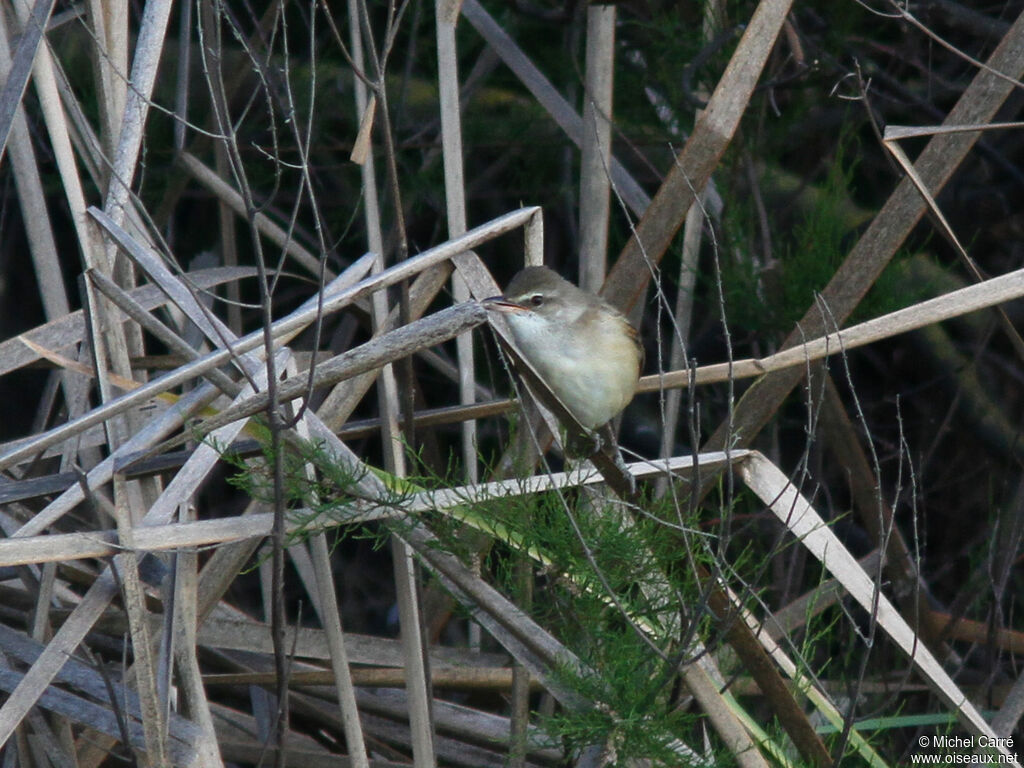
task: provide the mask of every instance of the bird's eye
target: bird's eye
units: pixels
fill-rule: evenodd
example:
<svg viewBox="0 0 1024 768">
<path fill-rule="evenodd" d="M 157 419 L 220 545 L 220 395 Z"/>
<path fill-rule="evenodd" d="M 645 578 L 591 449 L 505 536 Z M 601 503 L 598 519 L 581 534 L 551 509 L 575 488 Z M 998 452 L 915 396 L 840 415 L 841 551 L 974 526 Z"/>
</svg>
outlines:
<svg viewBox="0 0 1024 768">
<path fill-rule="evenodd" d="M 541 306 L 544 302 L 544 298 L 542 294 L 536 293 L 538 294 L 533 294 L 530 298 L 530 302 L 533 306 L 537 307 Z"/>
</svg>

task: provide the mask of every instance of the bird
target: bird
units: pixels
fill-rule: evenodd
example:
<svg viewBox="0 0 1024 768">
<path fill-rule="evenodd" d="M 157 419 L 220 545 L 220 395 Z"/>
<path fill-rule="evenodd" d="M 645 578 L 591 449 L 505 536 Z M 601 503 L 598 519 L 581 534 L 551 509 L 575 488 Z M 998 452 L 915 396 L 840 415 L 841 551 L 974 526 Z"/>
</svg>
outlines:
<svg viewBox="0 0 1024 768">
<path fill-rule="evenodd" d="M 623 411 L 635 394 L 643 358 L 642 348 L 637 331 L 620 311 L 598 296 L 579 288 L 546 266 L 529 266 L 517 273 L 508 284 L 503 295 L 487 298 L 482 302 L 485 308 L 504 317 L 520 352 L 580 425 L 593 432 Z"/>
</svg>

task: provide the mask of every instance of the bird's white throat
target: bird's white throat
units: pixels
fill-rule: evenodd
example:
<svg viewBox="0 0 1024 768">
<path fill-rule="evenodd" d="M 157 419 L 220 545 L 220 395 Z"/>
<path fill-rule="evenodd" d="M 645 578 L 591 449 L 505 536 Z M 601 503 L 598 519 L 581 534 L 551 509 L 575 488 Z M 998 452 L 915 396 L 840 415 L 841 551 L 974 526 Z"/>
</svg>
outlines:
<svg viewBox="0 0 1024 768">
<path fill-rule="evenodd" d="M 639 371 L 638 351 L 622 317 L 604 313 L 589 315 L 585 333 L 579 312 L 570 320 L 561 312 L 547 316 L 528 310 L 507 313 L 506 317 L 515 340 L 523 355 L 580 423 L 589 429 L 596 429 L 618 414 L 632 399 Z"/>
</svg>

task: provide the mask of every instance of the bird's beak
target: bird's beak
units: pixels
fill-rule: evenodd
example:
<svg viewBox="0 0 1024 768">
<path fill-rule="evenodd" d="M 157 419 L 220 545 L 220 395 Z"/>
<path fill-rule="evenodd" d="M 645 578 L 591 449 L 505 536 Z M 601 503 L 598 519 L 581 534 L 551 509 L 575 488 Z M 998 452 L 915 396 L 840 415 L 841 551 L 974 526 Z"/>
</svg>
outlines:
<svg viewBox="0 0 1024 768">
<path fill-rule="evenodd" d="M 504 296 L 495 296 L 483 299 L 482 303 L 485 309 L 505 313 L 510 313 L 527 311 L 527 307 Z"/>
</svg>

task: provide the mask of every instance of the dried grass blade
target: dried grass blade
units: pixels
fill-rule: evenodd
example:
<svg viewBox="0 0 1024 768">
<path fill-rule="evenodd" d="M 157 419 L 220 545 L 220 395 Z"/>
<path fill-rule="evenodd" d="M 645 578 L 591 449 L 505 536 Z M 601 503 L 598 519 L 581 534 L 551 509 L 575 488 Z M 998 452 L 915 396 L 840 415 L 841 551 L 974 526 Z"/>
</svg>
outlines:
<svg viewBox="0 0 1024 768">
<path fill-rule="evenodd" d="M 326 398 L 319 411 L 320 415 L 336 429 L 340 429 L 363 398 L 376 379 L 376 374 L 368 374 L 338 387 Z M 479 299 L 495 295 L 501 291 L 487 269 L 472 249 L 477 246 L 467 244 L 466 248 L 452 255 L 452 261 L 469 287 L 471 295 Z M 440 265 L 437 269 L 425 270 L 413 283 L 410 289 L 410 318 L 416 318 L 422 316 L 443 286 L 450 271 L 446 265 Z M 534 233 L 541 228 L 542 217 L 539 208 L 532 208 L 533 214 L 518 220 L 525 228 L 527 261 L 540 250 Z M 386 329 L 393 328 L 397 319 L 397 312 L 391 312 Z"/>
<path fill-rule="evenodd" d="M 778 643 L 770 627 L 773 623 L 761 624 L 749 611 L 742 607 L 742 603 L 738 598 L 727 586 L 723 586 L 738 609 L 740 616 L 765 651 L 786 676 L 793 680 L 796 687 L 837 730 L 843 730 L 843 715 L 825 691 L 810 677 L 802 673 L 800 669 Z M 874 768 L 887 768 L 887 763 L 861 734 L 855 730 L 850 735 L 850 741 L 868 765 Z"/>
<path fill-rule="evenodd" d="M 127 93 L 128 84 L 124 76 L 129 72 L 128 41 L 129 10 L 127 0 L 88 0 L 85 5 L 93 37 L 92 54 L 94 61 L 99 118 L 105 146 L 105 154 L 112 157 L 116 146 Z"/>
<path fill-rule="evenodd" d="M 416 563 L 413 557 L 413 550 L 404 540 L 392 534 L 391 547 L 401 630 L 400 635 L 403 645 L 404 667 L 407 676 L 408 710 L 413 749 L 414 763 L 418 768 L 430 768 L 436 765 L 435 738 L 432 709 L 432 692 L 430 687 L 421 611 L 418 596 L 419 592 Z"/>
<path fill-rule="evenodd" d="M 0 376 L 40 360 L 39 356 L 31 352 L 29 346 L 22 343 L 22 338 L 26 338 L 41 346 L 55 350 L 63 349 L 82 340 L 84 332 L 84 322 L 81 310 L 75 310 L 0 343 Z M 246 267 L 232 268 L 225 267 L 203 270 L 190 274 L 191 281 L 199 288 L 205 290 L 228 281 L 253 276 L 256 271 Z M 128 295 L 145 310 L 152 310 L 167 303 L 166 297 L 154 286 L 143 286 L 129 291 Z"/>
<path fill-rule="evenodd" d="M 70 308 L 62 281 L 45 279 L 49 276 L 60 274 L 57 245 L 54 238 L 42 184 L 41 176 L 24 111 L 19 105 L 14 114 L 11 139 L 8 145 L 17 183 L 19 203 L 46 318 L 50 320 L 68 314 Z M 6 35 L 0 33 L 0 75 L 9 79 L 11 71 L 10 53 Z"/>
<path fill-rule="evenodd" d="M 1024 268 L 962 288 L 844 329 L 835 330 L 815 339 L 785 349 L 771 356 L 703 366 L 692 372 L 694 385 L 699 385 L 757 376 L 767 373 L 805 367 L 807 363 L 966 314 L 1001 304 L 1024 296 Z M 637 391 L 653 391 L 663 387 L 684 387 L 690 384 L 691 370 L 682 370 L 642 377 Z"/>
<path fill-rule="evenodd" d="M 946 237 L 954 246 L 960 258 L 976 280 L 981 281 L 983 277 L 975 262 L 966 251 L 911 161 L 900 146 L 894 140 L 884 140 L 883 144 L 893 156 L 921 194 Z M 1024 341 L 1004 310 L 1000 308 L 997 312 L 1001 323 L 1019 358 L 1024 360 Z"/>
<path fill-rule="evenodd" d="M 55 0 L 36 0 L 31 12 L 26 21 L 0 96 L 0 157 L 6 147 L 9 134 L 28 82 L 28 78 L 48 20 L 55 4 Z"/>
<path fill-rule="evenodd" d="M 61 689 L 54 687 L 43 692 L 38 701 L 38 706 L 75 722 L 80 723 L 96 731 L 119 739 L 121 735 L 120 725 L 114 713 L 103 705 Z M 192 744 L 194 731 L 189 723 L 181 722 L 170 748 L 170 759 L 167 764 L 190 765 L 196 757 Z M 16 691 L 26 676 L 12 670 L 0 668 L 0 690 Z M 131 747 L 144 748 L 145 744 L 141 726 L 134 718 L 130 723 L 130 733 Z M 102 700 L 108 699 L 104 690 L 100 695 Z"/>
<path fill-rule="evenodd" d="M 455 28 L 459 13 L 458 4 L 448 0 L 436 0 L 435 5 L 439 99 L 448 232 L 450 236 L 463 234 L 467 227 L 459 85 Z M 458 371 L 459 403 L 469 405 L 475 402 L 475 357 L 472 338 L 464 334 L 456 339 Z M 477 432 L 475 420 L 467 420 L 461 424 L 461 449 L 465 482 L 472 483 L 478 480 Z M 469 288 L 461 274 L 455 273 L 452 278 L 453 295 L 458 303 L 470 298 Z"/>
<path fill-rule="evenodd" d="M 539 493 L 559 488 L 573 488 L 602 483 L 603 479 L 597 472 L 578 470 L 414 494 L 397 507 L 393 504 L 365 505 L 340 518 L 323 517 L 310 521 L 307 510 L 296 510 L 294 519 L 289 523 L 288 533 L 314 533 L 337 526 L 367 522 L 397 515 L 414 515 L 427 510 L 449 514 L 454 518 L 521 550 L 521 543 L 513 535 L 471 512 L 473 504 L 514 495 Z M 135 532 L 135 548 L 140 552 L 156 552 L 229 543 L 265 537 L 270 532 L 272 521 L 271 513 L 254 513 L 235 517 L 139 527 Z M 38 535 L 22 535 L 17 538 L 0 539 L 0 567 L 112 556 L 120 551 L 116 532 L 111 529 L 85 532 Z M 686 456 L 663 462 L 638 462 L 626 466 L 637 479 L 656 477 L 663 474 L 686 477 L 692 473 L 692 457 Z M 719 470 L 726 461 L 724 454 L 701 454 L 698 458 L 701 467 L 709 471 Z M 543 565 L 549 564 L 539 552 L 528 549 L 524 551 Z M 747 452 L 737 451 L 732 454 L 732 460 L 741 459 Z"/>
<path fill-rule="evenodd" d="M 125 502 L 128 496 L 123 488 L 118 488 L 124 481 L 115 476 L 115 514 L 120 542 L 126 550 L 114 556 L 113 567 L 116 571 L 128 620 L 134 658 L 133 671 L 138 692 L 145 743 L 145 765 L 161 766 L 167 763 L 167 738 L 166 725 L 157 690 L 155 659 L 153 655 L 145 593 L 142 587 L 134 545 L 132 515 Z"/>
<path fill-rule="evenodd" d="M 112 570 L 108 567 L 97 579 L 42 653 L 0 709 L 0 745 L 6 742 L 12 731 L 43 692 L 117 593 L 118 585 Z M 210 445 L 202 445 L 197 449 L 189 463 L 176 477 L 142 520 L 141 525 L 154 525 L 168 522 L 179 505 L 220 457 Z M 227 425 L 223 430 L 213 434 L 210 438 L 230 443 L 244 424 Z M 113 456 L 107 461 L 112 465 Z M 97 473 L 98 467 L 89 475 Z"/>
<path fill-rule="evenodd" d="M 448 308 L 380 337 L 373 339 L 318 366 L 313 376 L 312 383 L 314 388 L 333 384 L 356 376 L 412 354 L 418 349 L 435 345 L 486 322 L 486 309 L 474 302 Z M 267 393 L 258 393 L 239 404 L 226 409 L 218 415 L 201 423 L 197 428 L 202 433 L 239 419 L 248 417 L 265 410 L 269 402 Z M 283 380 L 279 388 L 279 396 L 282 402 L 303 396 L 309 387 L 309 376 L 303 374 Z"/>
<path fill-rule="evenodd" d="M 206 385 L 184 395 L 166 411 L 150 421 L 126 443 L 87 473 L 85 483 L 89 489 L 94 489 L 110 481 L 113 475 L 115 466 L 125 457 L 147 449 L 154 443 L 181 426 L 188 417 L 205 406 L 219 394 L 212 386 Z M 30 536 L 42 532 L 84 499 L 84 492 L 81 484 L 74 484 L 18 530 L 14 537 Z M 33 455 L 35 451 L 29 450 L 27 455 Z"/>
<path fill-rule="evenodd" d="M 477 0 L 463 0 L 462 14 L 524 84 L 541 106 L 545 108 L 574 144 L 580 146 L 583 135 L 582 119 L 547 79 Z M 615 157 L 611 157 L 609 164 L 613 184 L 627 206 L 637 215 L 643 215 L 650 202 L 650 198 Z"/>
<path fill-rule="evenodd" d="M 896 188 L 822 292 L 822 302 L 828 309 L 828 316 L 823 318 L 820 306 L 811 307 L 784 343 L 787 347 L 801 344 L 807 337 L 820 335 L 830 326 L 841 325 L 858 304 L 927 209 L 910 179 L 904 178 Z M 742 444 L 754 439 L 802 377 L 802 370 L 792 370 L 766 377 L 756 383 L 742 396 L 729 423 L 721 425 L 704 446 L 707 450 L 733 443 L 737 433 Z M 944 120 L 944 125 L 969 125 L 989 122 L 1013 90 L 1013 86 L 987 71 L 980 71 Z M 938 193 L 974 145 L 978 134 L 956 134 L 933 136 L 914 165 L 929 189 Z M 1018 77 L 1024 73 L 1024 14 L 1020 14 L 989 58 L 989 67 Z"/>
<path fill-rule="evenodd" d="M 650 264 L 658 264 L 683 222 L 690 207 L 707 183 L 721 156 L 731 141 L 792 4 L 791 0 L 761 0 L 758 5 L 706 108 L 698 120 L 691 135 L 617 260 L 605 283 L 603 296 L 620 309 L 630 310 L 641 296 L 651 277 Z"/>
<path fill-rule="evenodd" d="M 129 185 L 134 178 L 146 120 L 161 54 L 163 50 L 172 2 L 168 0 L 154 0 L 146 3 L 136 45 L 130 76 L 131 87 L 126 99 L 110 174 L 110 182 L 103 209 L 118 225 L 123 222 L 131 193 Z"/>
<path fill-rule="evenodd" d="M 345 648 L 344 637 L 331 568 L 327 543 L 323 532 L 313 536 L 311 541 L 312 557 L 316 573 L 317 584 L 321 591 L 321 601 L 323 608 L 323 623 L 330 650 L 334 684 L 336 689 L 350 759 L 355 768 L 368 768 L 369 764 L 352 681 L 348 655 Z"/>
<path fill-rule="evenodd" d="M 74 372 L 90 378 L 97 378 L 95 368 L 71 359 L 35 343 L 23 336 L 18 339 L 41 359 L 44 359 L 65 370 Z M 108 371 L 104 374 L 112 384 L 125 391 L 130 391 L 139 387 L 140 383 L 132 379 L 127 379 Z"/>
<path fill-rule="evenodd" d="M 503 647 L 528 669 L 561 704 L 569 709 L 578 711 L 589 706 L 576 692 L 559 680 L 555 670 L 570 669 L 579 673 L 584 672 L 584 665 L 577 657 L 496 590 L 464 566 L 457 558 L 444 552 L 430 535 L 421 530 L 409 531 L 406 538 L 416 549 L 420 557 L 441 581 Z"/>
<path fill-rule="evenodd" d="M 169 350 L 180 355 L 187 361 L 198 359 L 199 353 L 166 325 L 147 312 L 113 281 L 101 272 L 89 269 L 85 276 L 95 283 L 98 289 L 123 312 L 129 317 L 167 346 Z M 237 393 L 240 386 L 220 370 L 210 370 L 204 376 L 223 392 L 232 396 Z"/>
<path fill-rule="evenodd" d="M 313 534 L 310 539 L 310 556 L 314 573 L 314 591 L 311 596 L 327 638 L 335 688 L 350 760 L 355 768 L 370 768 L 352 680 L 348 655 L 345 648 L 344 635 L 331 566 L 331 559 L 326 537 L 322 530 Z M 304 420 L 295 426 L 300 438 L 309 439 L 308 423 Z M 315 481 L 316 469 L 308 462 L 303 470 L 308 478 Z M 290 520 L 285 519 L 285 537 L 287 541 Z M 300 548 L 292 547 L 290 552 Z"/>
<path fill-rule="evenodd" d="M 404 654 L 404 666 L 407 677 L 409 716 L 414 765 L 418 768 L 434 768 L 437 760 L 432 710 L 432 701 L 420 603 L 418 573 L 411 549 L 399 535 L 393 531 L 390 544 L 399 615 L 400 633 Z M 381 412 L 380 432 L 384 447 L 384 463 L 388 472 L 400 479 L 406 477 L 405 446 L 398 424 L 400 410 L 397 383 L 392 361 L 400 358 L 396 357 L 383 366 L 378 381 L 378 396 Z M 371 299 L 371 318 L 374 331 L 378 332 L 387 322 L 387 302 L 385 292 L 376 292 Z M 417 325 L 421 325 L 433 318 L 428 316 L 378 338 L 383 341 Z M 480 304 L 461 304 L 482 311 Z M 482 323 L 486 311 L 479 316 Z"/>
<path fill-rule="evenodd" d="M 694 697 L 718 734 L 741 768 L 765 768 L 769 765 L 758 749 L 741 719 L 737 715 L 738 708 L 734 699 L 722 691 L 725 688 L 712 679 L 705 667 L 714 663 L 705 655 L 693 663 L 687 665 L 680 671 L 687 689 Z M 770 744 L 770 739 L 763 739 L 763 743 Z"/>
<path fill-rule="evenodd" d="M 1024 122 L 993 122 L 991 123 L 980 123 L 965 125 L 913 126 L 886 125 L 883 134 L 883 142 L 888 144 L 893 141 L 909 138 L 990 130 L 1013 129 L 1019 129 L 1024 128 Z"/>
<path fill-rule="evenodd" d="M 974 734 L 996 737 L 995 733 L 967 697 L 959 688 L 891 603 L 880 591 L 878 586 L 862 568 L 810 504 L 793 486 L 789 479 L 765 457 L 753 451 L 738 467 L 740 474 L 748 488 L 758 496 L 801 543 L 810 552 L 841 582 L 848 592 L 878 623 L 907 656 L 936 692 L 954 711 L 965 727 Z M 1009 758 L 1011 754 L 1003 745 L 998 750 Z"/>
<path fill-rule="evenodd" d="M 174 305 L 193 322 L 215 346 L 231 349 L 229 341 L 233 334 L 201 301 L 197 300 L 189 286 L 172 274 L 163 262 L 151 251 L 142 245 L 104 213 L 90 209 L 93 216 L 107 232 L 115 243 L 157 284 Z M 239 360 L 235 361 L 248 376 L 261 366 L 259 356 L 239 354 Z"/>
<path fill-rule="evenodd" d="M 197 741 L 196 748 L 202 765 L 219 768 L 222 764 L 210 708 L 203 683 L 197 656 L 198 647 L 196 636 L 198 621 L 197 613 L 198 591 L 197 567 L 198 563 L 197 549 L 192 547 L 177 552 L 175 556 L 174 608 L 175 652 L 178 674 L 188 708 L 202 735 Z M 189 505 L 182 508 L 180 517 L 189 520 L 194 518 L 194 507 Z"/>
<path fill-rule="evenodd" d="M 70 139 L 65 115 L 61 105 L 54 71 L 55 63 L 48 47 L 39 48 L 33 68 L 33 80 L 45 121 L 64 192 L 67 198 L 75 228 L 78 245 L 86 259 L 103 258 L 99 245 L 87 222 L 85 196 L 78 173 L 75 156 Z M 19 20 L 23 26 L 29 22 L 28 0 L 16 0 L 13 4 Z M 0 17 L 0 34 L 7 34 L 5 17 Z"/>
<path fill-rule="evenodd" d="M 193 378 L 192 371 L 179 374 L 180 378 L 172 374 L 148 383 L 97 407 L 80 417 L 37 436 L 8 444 L 0 458 L 0 468 L 10 467 L 92 427 L 102 423 L 112 416 L 145 403 L 165 391 Z M 192 397 L 187 401 L 196 408 L 204 407 L 218 395 L 212 388 L 202 392 L 207 400 L 196 403 Z M 126 448 L 130 445 L 136 446 L 135 451 L 143 447 L 136 438 L 118 448 Z M 166 433 L 181 425 L 181 421 L 176 425 L 166 425 Z M 198 369 L 207 360 L 208 356 L 194 364 Z"/>
<path fill-rule="evenodd" d="M 262 343 L 262 330 L 244 337 L 230 349 L 218 349 L 161 377 L 94 409 L 81 417 L 33 438 L 9 445 L 0 457 L 0 467 L 10 466 L 103 421 L 111 415 L 136 406 L 163 392 L 171 389 L 230 361 L 234 356 L 260 347 Z M 275 324 L 278 337 L 294 335 L 314 320 L 317 312 L 317 302 L 315 298 Z M 362 283 L 341 290 L 339 295 L 325 302 L 336 310 L 346 305 L 360 294 L 360 287 L 367 283 L 365 279 Z M 371 258 L 363 257 L 352 266 L 345 276 L 356 281 L 368 267 Z"/>
<path fill-rule="evenodd" d="M 52 682 L 109 603 L 117 596 L 118 587 L 111 570 L 107 569 L 93 584 L 65 622 L 13 688 L 0 710 L 0 745 L 5 744 L 29 710 L 48 694 L 53 695 L 54 691 L 48 691 Z"/>
<path fill-rule="evenodd" d="M 610 207 L 610 160 L 612 156 L 612 128 L 616 9 L 614 5 L 595 4 L 587 6 L 585 83 L 581 141 L 579 211 L 580 287 L 595 293 L 599 290 L 606 276 L 608 231 Z"/>
</svg>

